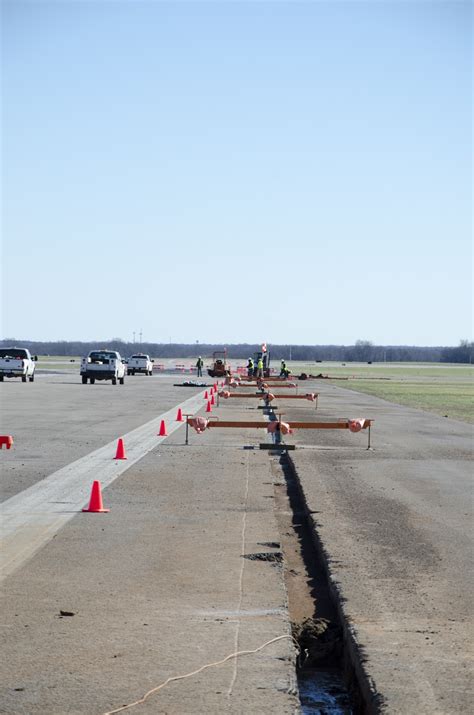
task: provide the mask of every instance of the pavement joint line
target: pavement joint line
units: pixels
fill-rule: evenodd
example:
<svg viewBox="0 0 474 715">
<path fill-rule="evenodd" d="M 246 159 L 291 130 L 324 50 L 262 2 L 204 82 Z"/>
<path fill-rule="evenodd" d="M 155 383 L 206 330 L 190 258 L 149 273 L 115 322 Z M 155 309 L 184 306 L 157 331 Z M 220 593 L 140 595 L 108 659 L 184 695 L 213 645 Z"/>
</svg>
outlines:
<svg viewBox="0 0 474 715">
<path fill-rule="evenodd" d="M 242 609 L 243 597 L 243 581 L 245 565 L 245 560 L 243 557 L 245 553 L 246 535 L 246 526 L 249 491 L 250 467 L 248 454 L 245 461 L 245 468 L 246 478 L 244 500 L 244 509 L 242 517 L 241 532 L 241 565 L 239 573 L 239 597 L 237 609 L 237 616 L 234 643 L 234 650 L 239 651 L 240 623 L 240 613 Z M 234 661 L 232 677 L 227 693 L 228 699 L 232 694 L 237 677 L 238 666 L 236 658 Z"/>
<path fill-rule="evenodd" d="M 202 391 L 122 436 L 126 448 L 127 460 L 114 460 L 117 438 L 100 448 L 56 471 L 30 487 L 2 503 L 0 507 L 1 525 L 1 570 L 0 581 L 12 573 L 31 557 L 46 543 L 71 519 L 80 512 L 89 499 L 92 480 L 99 478 L 102 488 L 106 488 L 119 476 L 186 423 L 174 421 L 177 409 L 197 412 L 205 406 Z M 157 435 L 162 419 L 167 423 L 168 436 Z"/>
</svg>

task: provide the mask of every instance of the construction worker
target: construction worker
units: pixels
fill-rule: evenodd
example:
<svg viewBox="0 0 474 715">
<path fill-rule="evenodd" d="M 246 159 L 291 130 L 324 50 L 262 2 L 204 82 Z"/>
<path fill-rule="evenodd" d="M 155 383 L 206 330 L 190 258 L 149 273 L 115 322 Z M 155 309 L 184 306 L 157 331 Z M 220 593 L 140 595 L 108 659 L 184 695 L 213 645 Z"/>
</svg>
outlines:
<svg viewBox="0 0 474 715">
<path fill-rule="evenodd" d="M 197 377 L 202 377 L 202 373 L 203 361 L 200 355 L 196 363 L 197 371 Z"/>
<path fill-rule="evenodd" d="M 259 357 L 257 364 L 257 377 L 262 378 L 263 378 L 263 362 L 262 357 Z"/>
<path fill-rule="evenodd" d="M 254 368 L 254 362 L 252 358 L 250 356 L 248 359 L 247 369 L 248 375 L 249 378 L 253 376 Z"/>
<path fill-rule="evenodd" d="M 281 359 L 281 364 L 280 377 L 287 377 L 287 370 L 286 363 L 284 359 Z"/>
</svg>

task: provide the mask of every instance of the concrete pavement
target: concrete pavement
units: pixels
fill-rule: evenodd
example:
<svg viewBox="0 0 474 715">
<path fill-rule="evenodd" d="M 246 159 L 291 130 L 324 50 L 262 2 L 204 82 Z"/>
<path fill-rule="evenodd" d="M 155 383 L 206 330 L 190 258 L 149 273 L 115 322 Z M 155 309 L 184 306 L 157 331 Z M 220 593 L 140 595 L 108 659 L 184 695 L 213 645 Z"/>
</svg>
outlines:
<svg viewBox="0 0 474 715">
<path fill-rule="evenodd" d="M 110 382 L 98 382 L 94 385 L 82 385 L 77 366 L 74 371 L 37 376 L 34 383 L 22 383 L 16 380 L 1 383 L 0 434 L 12 434 L 15 440 L 14 450 L 4 451 L 1 460 L 2 478 L 0 496 L 3 501 L 24 490 L 58 470 L 102 447 L 109 442 L 139 427 L 194 395 L 202 392 L 202 388 L 173 387 L 173 383 L 181 382 L 190 376 L 158 376 L 148 377 L 140 375 L 126 377 L 124 385 L 113 386 Z M 212 384 L 211 378 L 202 380 Z"/>
<path fill-rule="evenodd" d="M 269 562 L 244 557 L 276 551 L 280 539 L 273 509 L 275 465 L 266 453 L 241 449 L 264 440 L 264 431 L 216 430 L 192 436 L 190 447 L 184 447 L 184 430 L 180 430 L 122 473 L 103 493 L 110 514 L 77 514 L 28 562 L 8 577 L 3 586 L 3 681 L 3 713 L 105 713 L 141 697 L 149 688 L 217 661 L 241 649 L 255 649 L 278 637 L 261 651 L 211 667 L 190 678 L 171 683 L 130 712 L 143 713 L 293 713 L 298 706 L 294 691 L 294 660 L 282 570 Z M 299 446 L 290 456 L 302 488 L 315 538 L 322 548 L 346 630 L 348 648 L 373 713 L 470 713 L 472 698 L 472 533 L 471 426 L 316 381 L 299 386 L 300 390 L 321 392 L 318 412 L 310 404 L 278 401 L 286 419 L 374 417 L 373 451 L 366 451 L 366 433 L 299 431 L 287 440 Z M 1 455 L 8 465 L 5 480 L 8 497 L 83 456 L 183 400 L 183 390 L 158 377 L 128 386 L 81 386 L 61 385 L 62 375 L 31 385 L 38 393 L 16 391 L 23 403 L 12 402 L 4 416 L 18 426 L 15 449 Z M 257 418 L 256 404 L 230 399 L 214 412 L 228 419 Z M 44 413 L 47 417 L 45 430 L 29 442 L 30 430 Z M 29 425 L 18 424 L 27 405 Z M 75 615 L 60 617 L 61 609 Z"/>
<path fill-rule="evenodd" d="M 308 448 L 289 453 L 302 488 L 315 534 L 325 553 L 332 584 L 351 638 L 354 662 L 364 672 L 379 695 L 380 711 L 394 713 L 465 713 L 473 711 L 473 577 L 472 426 L 319 382 L 320 399 L 319 418 L 373 416 L 373 451 L 367 451 L 361 434 L 300 431 L 290 440 Z M 298 418 L 302 411 L 285 406 L 285 418 Z"/>
<path fill-rule="evenodd" d="M 139 699 L 146 691 L 168 680 L 210 666 L 196 675 L 167 685 L 131 712 L 180 714 L 214 712 L 245 713 L 294 713 L 297 707 L 294 660 L 282 570 L 278 563 L 247 558 L 260 553 L 275 552 L 279 537 L 273 510 L 271 465 L 266 454 L 242 450 L 242 434 L 226 436 L 225 447 L 217 446 L 211 432 L 201 436 L 199 443 L 184 447 L 184 430 L 179 430 L 115 479 L 102 493 L 110 514 L 77 514 L 37 554 L 3 582 L 2 641 L 3 646 L 1 712 L 52 715 L 66 713 L 98 715 Z M 237 652 L 262 648 L 258 652 L 233 658 L 221 665 L 211 665 Z"/>
</svg>

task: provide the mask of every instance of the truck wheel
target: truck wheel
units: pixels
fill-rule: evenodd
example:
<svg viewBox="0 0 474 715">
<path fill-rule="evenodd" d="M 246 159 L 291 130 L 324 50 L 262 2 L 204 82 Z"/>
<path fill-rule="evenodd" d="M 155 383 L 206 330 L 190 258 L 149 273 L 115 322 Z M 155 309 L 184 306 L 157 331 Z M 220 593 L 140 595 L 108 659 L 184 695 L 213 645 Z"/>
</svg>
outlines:
<svg viewBox="0 0 474 715">
<path fill-rule="evenodd" d="M 34 372 L 31 377 L 29 379 L 30 382 L 34 382 Z"/>
<path fill-rule="evenodd" d="M 117 380 L 116 377 L 112 377 L 112 385 L 116 385 L 117 384 Z"/>
<path fill-rule="evenodd" d="M 0 382 L 3 382 L 4 380 L 4 376 L 2 375 L 0 375 Z"/>
<path fill-rule="evenodd" d="M 22 382 L 26 383 L 27 379 L 26 375 L 22 375 Z"/>
<path fill-rule="evenodd" d="M 127 376 L 130 376 L 131 372 L 130 374 L 130 371 L 127 371 Z"/>
<path fill-rule="evenodd" d="M 95 382 L 95 378 L 91 377 L 90 380 L 90 384 L 94 384 Z"/>
<path fill-rule="evenodd" d="M 120 384 L 123 385 L 124 383 L 124 377 L 123 377 L 119 379 Z"/>
<path fill-rule="evenodd" d="M 82 384 L 87 384 L 87 378 L 86 376 L 82 376 Z"/>
</svg>

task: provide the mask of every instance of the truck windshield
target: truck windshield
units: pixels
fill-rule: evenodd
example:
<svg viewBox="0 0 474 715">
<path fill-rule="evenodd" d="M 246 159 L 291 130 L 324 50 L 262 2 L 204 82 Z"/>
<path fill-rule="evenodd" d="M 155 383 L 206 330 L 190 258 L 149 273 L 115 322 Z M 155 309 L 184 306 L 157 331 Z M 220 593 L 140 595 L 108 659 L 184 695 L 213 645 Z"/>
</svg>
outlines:
<svg viewBox="0 0 474 715">
<path fill-rule="evenodd" d="M 98 352 L 91 352 L 89 356 L 89 358 L 93 361 L 98 361 L 114 359 L 118 356 L 115 352 L 102 352 L 96 351 Z"/>
<path fill-rule="evenodd" d="M 7 348 L 5 349 L 0 349 L 0 358 L 11 358 L 24 359 L 28 359 L 28 356 L 26 350 L 17 348 Z"/>
<path fill-rule="evenodd" d="M 148 356 L 143 354 L 139 354 L 137 355 L 133 355 L 132 354 L 131 359 L 148 359 Z"/>
</svg>

